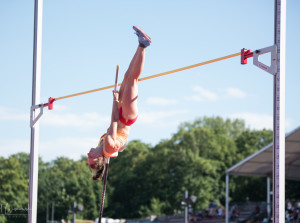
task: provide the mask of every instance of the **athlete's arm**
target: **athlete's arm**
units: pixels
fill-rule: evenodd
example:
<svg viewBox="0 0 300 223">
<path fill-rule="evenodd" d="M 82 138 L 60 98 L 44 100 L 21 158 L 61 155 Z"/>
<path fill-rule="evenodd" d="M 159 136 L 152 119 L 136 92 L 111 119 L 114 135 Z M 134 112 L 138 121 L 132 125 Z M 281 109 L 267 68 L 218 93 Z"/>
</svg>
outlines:
<svg viewBox="0 0 300 223">
<path fill-rule="evenodd" d="M 105 140 L 105 144 L 106 150 L 113 150 L 118 151 L 118 150 L 120 146 L 120 143 L 117 139 L 116 141 L 117 131 L 117 125 L 119 117 L 118 106 L 119 100 L 118 102 L 119 97 L 119 93 L 117 92 L 113 92 L 113 99 L 114 97 L 113 104 L 111 119 L 111 123 L 108 132 L 108 134 Z"/>
</svg>

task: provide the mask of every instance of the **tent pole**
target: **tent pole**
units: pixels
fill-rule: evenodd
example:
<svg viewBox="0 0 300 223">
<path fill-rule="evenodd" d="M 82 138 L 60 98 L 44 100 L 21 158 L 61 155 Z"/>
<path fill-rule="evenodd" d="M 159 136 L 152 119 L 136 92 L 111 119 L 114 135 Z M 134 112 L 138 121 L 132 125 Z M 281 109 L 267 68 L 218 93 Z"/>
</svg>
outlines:
<svg viewBox="0 0 300 223">
<path fill-rule="evenodd" d="M 189 222 L 188 218 L 189 220 L 188 213 L 188 192 L 189 191 L 185 190 L 184 197 L 185 202 L 186 206 L 185 204 L 184 217 L 184 223 L 188 223 Z"/>
<path fill-rule="evenodd" d="M 270 218 L 271 211 L 270 208 L 270 204 L 271 206 L 270 201 L 270 177 L 267 177 L 267 215 L 269 220 Z"/>
<path fill-rule="evenodd" d="M 226 200 L 225 198 L 226 205 L 225 203 L 226 207 L 225 220 L 226 223 L 228 223 L 229 217 L 229 175 L 230 174 L 226 173 Z"/>
</svg>

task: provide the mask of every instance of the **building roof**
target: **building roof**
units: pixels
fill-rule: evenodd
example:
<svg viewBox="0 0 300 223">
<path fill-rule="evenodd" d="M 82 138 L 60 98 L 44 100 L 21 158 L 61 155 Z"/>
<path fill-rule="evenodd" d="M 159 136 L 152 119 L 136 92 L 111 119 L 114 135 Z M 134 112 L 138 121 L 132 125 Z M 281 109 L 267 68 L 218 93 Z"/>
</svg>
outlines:
<svg viewBox="0 0 300 223">
<path fill-rule="evenodd" d="M 257 176 L 272 177 L 273 165 L 273 142 L 265 147 L 253 154 L 243 160 L 230 168 L 225 172 L 230 175 L 251 176 Z M 300 127 L 299 127 L 285 136 L 285 178 L 291 180 L 296 180 L 300 181 Z"/>
</svg>

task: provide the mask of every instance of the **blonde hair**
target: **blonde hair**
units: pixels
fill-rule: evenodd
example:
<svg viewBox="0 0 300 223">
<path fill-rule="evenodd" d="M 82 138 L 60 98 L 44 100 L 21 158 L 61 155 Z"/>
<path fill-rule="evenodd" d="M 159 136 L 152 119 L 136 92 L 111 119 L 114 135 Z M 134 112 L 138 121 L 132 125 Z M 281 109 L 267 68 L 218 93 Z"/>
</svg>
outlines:
<svg viewBox="0 0 300 223">
<path fill-rule="evenodd" d="M 105 164 L 106 162 L 106 157 L 102 156 L 104 157 L 101 156 L 96 159 L 96 163 L 91 165 L 89 165 L 90 171 L 94 173 L 93 174 L 92 178 L 94 181 L 101 180 L 102 180 L 105 170 L 106 166 Z"/>
</svg>

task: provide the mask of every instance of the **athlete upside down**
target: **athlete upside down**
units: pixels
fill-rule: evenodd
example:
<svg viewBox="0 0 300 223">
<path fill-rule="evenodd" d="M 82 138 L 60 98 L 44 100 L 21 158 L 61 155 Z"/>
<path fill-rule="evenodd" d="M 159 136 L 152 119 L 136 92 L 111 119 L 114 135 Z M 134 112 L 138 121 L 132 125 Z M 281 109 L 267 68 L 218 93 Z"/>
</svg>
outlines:
<svg viewBox="0 0 300 223">
<path fill-rule="evenodd" d="M 138 37 L 139 45 L 126 73 L 125 74 L 119 91 L 113 91 L 113 105 L 111 119 L 111 123 L 107 131 L 100 139 L 98 146 L 90 150 L 88 154 L 88 162 L 90 169 L 94 171 L 93 180 L 101 180 L 105 170 L 105 158 L 118 157 L 118 152 L 121 152 L 125 149 L 131 125 L 137 120 L 138 114 L 137 102 L 138 92 L 138 79 L 142 72 L 144 66 L 145 56 L 145 49 L 151 44 L 151 38 L 143 32 L 140 28 L 133 26 L 134 29 Z"/>
</svg>

